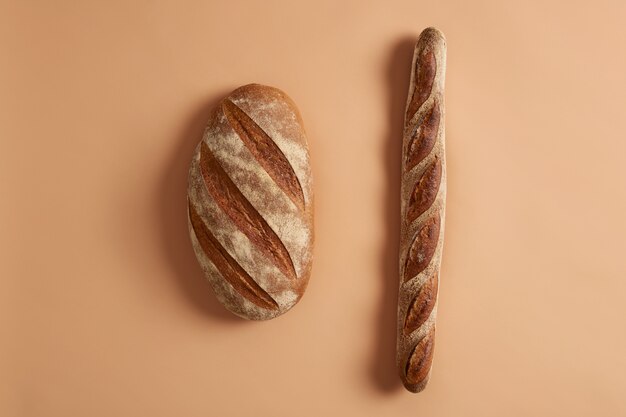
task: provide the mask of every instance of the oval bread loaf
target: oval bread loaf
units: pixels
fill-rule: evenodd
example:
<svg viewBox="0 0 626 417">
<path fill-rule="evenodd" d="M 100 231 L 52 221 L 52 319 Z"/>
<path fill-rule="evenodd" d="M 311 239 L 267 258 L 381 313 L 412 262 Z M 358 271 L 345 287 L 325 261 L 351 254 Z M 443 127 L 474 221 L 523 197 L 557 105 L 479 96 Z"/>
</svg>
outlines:
<svg viewBox="0 0 626 417">
<path fill-rule="evenodd" d="M 188 194 L 188 214 L 190 235 L 196 256 L 218 299 L 232 312 L 246 319 L 259 320 L 270 319 L 286 312 L 297 303 L 305 291 L 311 271 L 313 239 L 313 199 L 308 147 L 301 117 L 295 104 L 282 90 L 257 84 L 251 84 L 236 89 L 214 109 L 201 142 L 197 147 L 190 167 Z"/>
<path fill-rule="evenodd" d="M 446 44 L 443 34 L 433 27 L 422 31 L 415 47 L 410 84 L 405 116 L 402 165 L 401 202 L 400 281 L 398 309 L 397 350 L 397 362 L 400 375 L 404 385 L 409 391 L 418 392 L 424 389 L 429 380 L 433 358 L 439 282 L 439 271 L 442 253 L 446 188 L 446 171 L 444 141 L 444 79 L 446 64 Z"/>
</svg>

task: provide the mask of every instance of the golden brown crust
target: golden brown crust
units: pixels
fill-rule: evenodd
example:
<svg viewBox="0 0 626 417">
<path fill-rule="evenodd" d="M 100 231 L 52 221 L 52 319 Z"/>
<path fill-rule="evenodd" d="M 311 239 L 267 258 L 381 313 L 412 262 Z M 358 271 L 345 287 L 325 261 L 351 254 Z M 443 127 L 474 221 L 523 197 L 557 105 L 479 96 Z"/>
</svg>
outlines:
<svg viewBox="0 0 626 417">
<path fill-rule="evenodd" d="M 429 378 L 433 357 L 435 326 L 445 216 L 446 172 L 444 142 L 444 85 L 446 44 L 443 35 L 435 28 L 428 28 L 421 33 L 414 50 L 413 67 L 405 116 L 403 146 L 401 196 L 400 286 L 398 304 L 397 365 L 403 383 L 409 391 L 418 392 L 425 388 Z"/>
<path fill-rule="evenodd" d="M 404 384 L 407 389 L 412 392 L 420 392 L 427 384 L 433 359 L 435 339 L 435 327 L 433 326 L 429 332 L 417 343 L 406 360 L 406 364 Z"/>
<path fill-rule="evenodd" d="M 221 166 L 206 144 L 202 143 L 200 154 L 200 167 L 203 178 L 208 191 L 221 208 L 258 249 L 271 259 L 282 272 L 288 277 L 295 278 L 296 274 L 289 253 L 278 236 L 265 220 L 239 190 Z"/>
<path fill-rule="evenodd" d="M 406 157 L 405 170 L 411 170 L 423 160 L 432 150 L 435 144 L 437 137 L 441 115 L 439 105 L 435 100 L 434 104 L 426 114 L 422 122 L 418 124 L 416 128 L 411 133 Z"/>
<path fill-rule="evenodd" d="M 193 205 L 188 204 L 189 216 L 194 232 L 202 248 L 212 262 L 223 277 L 241 294 L 249 300 L 260 307 L 274 310 L 278 308 L 276 301 L 255 282 L 250 276 L 232 257 L 213 235 L 203 222 Z"/>
<path fill-rule="evenodd" d="M 302 211 L 304 208 L 304 197 L 302 189 L 295 173 L 292 167 L 286 157 L 270 137 L 242 110 L 229 99 L 225 99 L 222 103 L 223 111 L 227 118 L 230 124 L 237 133 L 244 143 L 270 176 L 276 183 Z"/>
<path fill-rule="evenodd" d="M 416 88 L 413 91 L 412 98 L 407 108 L 407 112 L 406 116 L 407 120 L 412 119 L 416 112 L 423 104 L 430 95 L 435 78 L 437 65 L 435 56 L 429 43 L 425 43 L 419 54 L 419 57 L 414 72 Z"/>
<path fill-rule="evenodd" d="M 412 222 L 424 213 L 434 202 L 437 196 L 441 181 L 442 169 L 441 161 L 439 158 L 435 158 L 435 160 L 428 166 L 415 186 L 410 198 L 408 207 L 407 220 Z"/>
<path fill-rule="evenodd" d="M 440 218 L 438 214 L 423 223 L 419 231 L 415 236 L 410 246 L 406 260 L 404 279 L 405 282 L 411 280 L 423 271 L 430 264 L 438 245 L 440 230 Z"/>
<path fill-rule="evenodd" d="M 438 285 L 438 275 L 433 273 L 420 288 L 417 295 L 414 297 L 409 306 L 404 325 L 404 335 L 409 334 L 420 328 L 427 320 L 434 308 L 437 299 Z"/>
<path fill-rule="evenodd" d="M 232 312 L 244 318 L 258 320 L 270 319 L 287 311 L 303 296 L 311 272 L 313 237 L 313 194 L 308 149 L 301 117 L 292 100 L 282 90 L 251 83 L 230 93 L 212 113 L 202 141 L 197 148 L 189 172 L 189 222 L 190 234 L 196 255 L 218 299 Z"/>
</svg>

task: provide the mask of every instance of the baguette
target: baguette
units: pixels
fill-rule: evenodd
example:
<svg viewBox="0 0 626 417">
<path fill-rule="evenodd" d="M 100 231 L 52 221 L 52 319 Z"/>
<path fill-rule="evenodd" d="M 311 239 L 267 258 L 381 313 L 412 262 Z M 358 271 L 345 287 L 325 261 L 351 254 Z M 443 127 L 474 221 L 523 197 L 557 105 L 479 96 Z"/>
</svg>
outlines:
<svg viewBox="0 0 626 417">
<path fill-rule="evenodd" d="M 401 189 L 400 283 L 398 303 L 397 362 L 400 377 L 406 389 L 412 392 L 421 392 L 426 386 L 430 377 L 434 350 L 439 274 L 443 243 L 446 187 L 446 170 L 444 146 L 444 79 L 446 64 L 446 43 L 443 34 L 435 28 L 428 28 L 422 32 L 415 46 L 410 84 L 405 116 L 403 139 Z"/>
<path fill-rule="evenodd" d="M 282 90 L 256 84 L 250 84 L 237 89 L 222 101 L 212 113 L 202 140 L 196 149 L 189 172 L 188 201 L 188 220 L 190 236 L 196 256 L 217 297 L 228 310 L 244 318 L 254 320 L 271 319 L 286 312 L 297 303 L 305 291 L 311 271 L 313 239 L 313 205 L 312 184 L 307 143 L 301 117 L 295 104 Z"/>
</svg>

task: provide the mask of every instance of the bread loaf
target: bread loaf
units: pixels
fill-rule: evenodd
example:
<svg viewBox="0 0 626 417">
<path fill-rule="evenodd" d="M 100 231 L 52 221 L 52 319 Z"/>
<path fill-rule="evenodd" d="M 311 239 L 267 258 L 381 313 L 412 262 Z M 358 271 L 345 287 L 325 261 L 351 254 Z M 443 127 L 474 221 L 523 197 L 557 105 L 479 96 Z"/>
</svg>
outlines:
<svg viewBox="0 0 626 417">
<path fill-rule="evenodd" d="M 400 375 L 404 385 L 409 391 L 418 392 L 424 389 L 429 379 L 433 358 L 439 275 L 443 242 L 446 183 L 446 171 L 444 147 L 444 79 L 446 64 L 446 44 L 443 34 L 433 27 L 422 32 L 415 46 L 410 84 L 404 123 L 401 186 L 400 284 L 398 305 L 397 360 Z"/>
<path fill-rule="evenodd" d="M 195 152 L 189 172 L 188 205 L 189 231 L 196 256 L 218 299 L 232 312 L 247 319 L 260 320 L 270 319 L 284 313 L 299 301 L 307 286 L 311 270 L 313 238 L 312 184 L 307 143 L 301 117 L 295 103 L 281 90 L 256 84 L 239 87 L 222 101 L 212 113 L 203 137 Z"/>
</svg>

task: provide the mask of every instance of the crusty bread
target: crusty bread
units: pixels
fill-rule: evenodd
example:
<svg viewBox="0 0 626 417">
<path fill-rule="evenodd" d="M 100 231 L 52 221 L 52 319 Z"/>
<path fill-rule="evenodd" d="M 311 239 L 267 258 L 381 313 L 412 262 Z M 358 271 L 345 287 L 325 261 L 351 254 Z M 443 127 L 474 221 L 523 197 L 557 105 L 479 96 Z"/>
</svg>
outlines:
<svg viewBox="0 0 626 417">
<path fill-rule="evenodd" d="M 230 311 L 246 319 L 263 320 L 272 318 L 284 313 L 299 301 L 307 286 L 311 270 L 313 238 L 313 225 L 312 184 L 308 148 L 302 120 L 295 103 L 281 90 L 256 84 L 239 87 L 222 101 L 212 113 L 202 140 L 196 149 L 189 172 L 188 209 L 190 235 L 197 258 L 217 297 Z"/>
<path fill-rule="evenodd" d="M 429 380 L 433 357 L 439 274 L 443 243 L 446 187 L 446 171 L 444 145 L 444 79 L 446 64 L 446 43 L 443 34 L 433 27 L 422 32 L 415 46 L 410 84 L 405 116 L 402 159 L 401 202 L 400 281 L 398 306 L 397 363 L 403 384 L 409 391 L 418 392 L 424 389 Z"/>
</svg>

